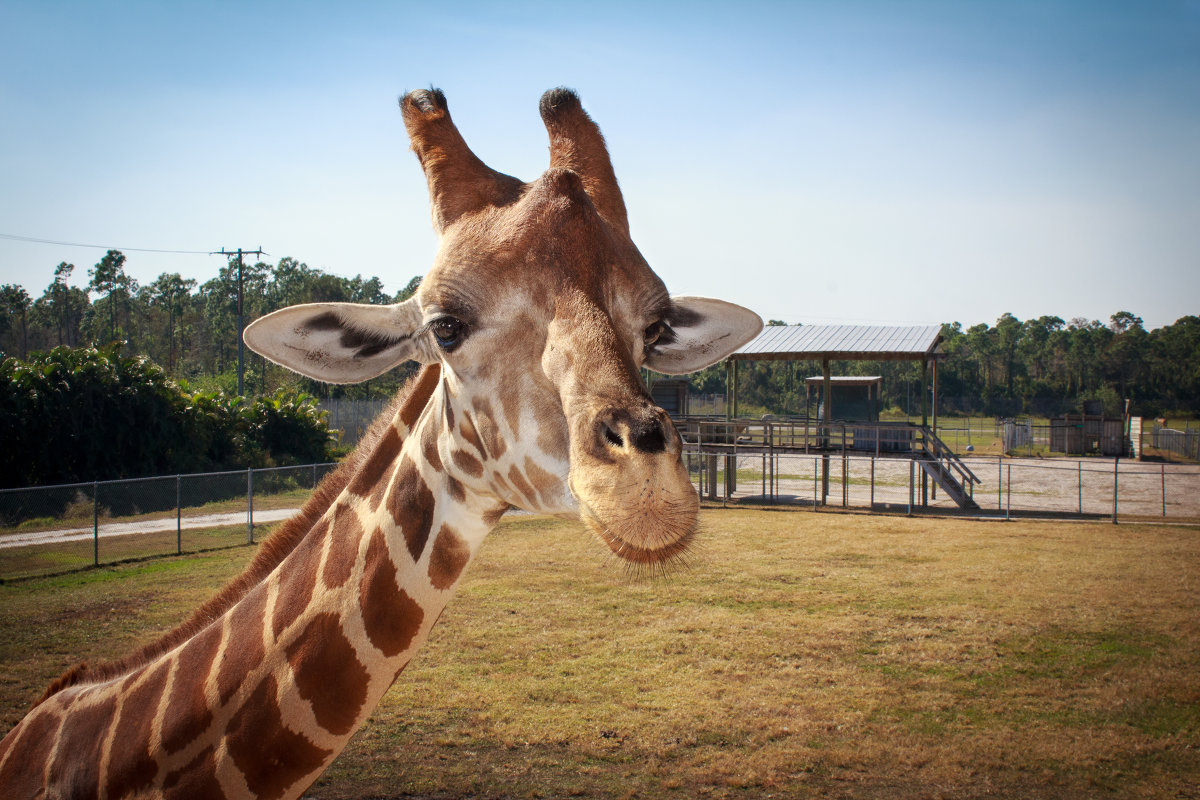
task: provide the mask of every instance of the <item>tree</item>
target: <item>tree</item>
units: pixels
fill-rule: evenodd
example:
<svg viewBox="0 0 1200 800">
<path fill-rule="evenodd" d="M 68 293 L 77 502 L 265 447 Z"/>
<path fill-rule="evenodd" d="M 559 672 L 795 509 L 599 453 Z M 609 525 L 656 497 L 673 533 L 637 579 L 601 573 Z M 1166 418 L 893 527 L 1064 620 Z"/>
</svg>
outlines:
<svg viewBox="0 0 1200 800">
<path fill-rule="evenodd" d="M 130 292 L 136 288 L 131 278 L 124 272 L 125 256 L 118 250 L 108 250 L 105 256 L 93 268 L 89 269 L 89 290 L 108 297 L 109 325 L 108 341 L 115 340 L 117 335 L 116 300 L 119 294 L 127 299 Z"/>
<path fill-rule="evenodd" d="M 0 308 L 3 312 L 3 318 L 0 322 L 3 326 L 0 330 L 0 334 L 12 332 L 15 345 L 18 341 L 19 352 L 23 359 L 27 354 L 28 348 L 28 324 L 27 313 L 31 305 L 31 300 L 25 289 L 15 284 L 5 284 L 0 287 Z M 19 336 L 15 335 L 17 330 L 20 330 Z"/>
<path fill-rule="evenodd" d="M 393 302 L 397 303 L 402 302 L 414 296 L 419 288 L 423 276 L 414 276 L 405 287 L 398 291 L 394 298 Z"/>
<path fill-rule="evenodd" d="M 167 337 L 167 372 L 174 372 L 176 364 L 175 347 L 175 334 L 177 321 L 182 315 L 182 301 L 196 285 L 195 279 L 183 279 L 179 273 L 163 273 L 149 286 L 150 304 L 166 311 L 167 319 L 166 333 Z"/>
<path fill-rule="evenodd" d="M 88 307 L 87 293 L 80 289 L 70 286 L 67 282 L 75 269 L 75 265 L 61 261 L 55 268 L 53 281 L 46 289 L 42 297 L 35 304 L 40 312 L 55 328 L 57 345 L 75 346 L 79 343 L 81 322 Z"/>
</svg>

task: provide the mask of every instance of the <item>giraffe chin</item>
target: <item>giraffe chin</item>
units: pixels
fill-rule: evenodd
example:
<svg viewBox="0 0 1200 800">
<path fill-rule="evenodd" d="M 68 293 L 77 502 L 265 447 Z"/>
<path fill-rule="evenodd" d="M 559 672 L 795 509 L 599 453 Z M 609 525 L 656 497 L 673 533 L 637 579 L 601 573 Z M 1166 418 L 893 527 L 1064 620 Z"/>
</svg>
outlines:
<svg viewBox="0 0 1200 800">
<path fill-rule="evenodd" d="M 682 464 L 678 462 L 668 475 L 633 475 L 607 467 L 597 467 L 586 477 L 573 476 L 572 489 L 579 503 L 580 517 L 613 553 L 627 562 L 642 565 L 664 564 L 685 554 L 694 540 L 698 523 L 699 498 Z"/>
</svg>

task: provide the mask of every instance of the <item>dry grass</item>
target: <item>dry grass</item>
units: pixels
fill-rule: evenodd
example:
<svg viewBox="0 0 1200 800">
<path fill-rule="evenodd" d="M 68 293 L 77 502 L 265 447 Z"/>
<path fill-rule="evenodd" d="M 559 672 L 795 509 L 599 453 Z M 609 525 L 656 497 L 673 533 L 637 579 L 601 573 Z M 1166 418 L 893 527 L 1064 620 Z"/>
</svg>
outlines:
<svg viewBox="0 0 1200 800">
<path fill-rule="evenodd" d="M 820 513 L 704 510 L 706 535 L 689 568 L 663 578 L 633 578 L 600 552 L 578 525 L 543 519 L 508 520 L 494 532 L 427 646 L 332 769 L 309 793 L 316 798 L 430 796 L 458 797 L 1190 797 L 1200 776 L 1200 529 L 1130 525 L 990 523 Z M 64 579 L 0 586 L 0 671 L 5 722 L 13 722 L 35 674 L 50 676 L 64 664 L 64 650 L 112 655 L 166 625 L 249 554 L 248 549 L 164 563 L 188 568 L 134 565 L 101 572 L 109 579 L 69 585 Z"/>
</svg>

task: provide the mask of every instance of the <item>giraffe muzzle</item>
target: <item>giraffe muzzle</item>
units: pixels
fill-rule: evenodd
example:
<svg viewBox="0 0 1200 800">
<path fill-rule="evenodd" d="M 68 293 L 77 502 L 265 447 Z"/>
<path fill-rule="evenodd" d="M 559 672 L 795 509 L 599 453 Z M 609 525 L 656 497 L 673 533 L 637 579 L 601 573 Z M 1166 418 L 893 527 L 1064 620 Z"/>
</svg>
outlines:
<svg viewBox="0 0 1200 800">
<path fill-rule="evenodd" d="M 607 407 L 591 416 L 591 423 L 574 426 L 577 433 L 571 446 L 570 488 L 579 502 L 582 518 L 614 553 L 628 561 L 643 564 L 662 563 L 685 552 L 696 530 L 699 501 L 681 458 L 682 440 L 665 412 L 646 401 L 629 408 Z"/>
</svg>

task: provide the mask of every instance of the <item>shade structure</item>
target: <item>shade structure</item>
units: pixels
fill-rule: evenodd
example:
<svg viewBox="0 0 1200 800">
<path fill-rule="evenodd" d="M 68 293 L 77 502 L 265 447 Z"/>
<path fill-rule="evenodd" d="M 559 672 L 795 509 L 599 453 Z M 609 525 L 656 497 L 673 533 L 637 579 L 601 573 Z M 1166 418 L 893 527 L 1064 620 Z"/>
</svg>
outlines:
<svg viewBox="0 0 1200 800">
<path fill-rule="evenodd" d="M 939 348 L 942 339 L 940 326 L 786 325 L 765 327 L 757 337 L 734 353 L 730 358 L 736 360 L 862 360 L 866 361 L 903 360 L 919 361 L 944 358 Z"/>
</svg>

